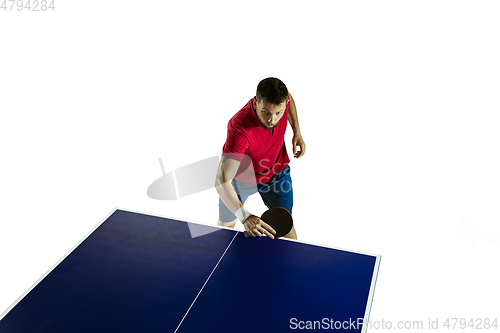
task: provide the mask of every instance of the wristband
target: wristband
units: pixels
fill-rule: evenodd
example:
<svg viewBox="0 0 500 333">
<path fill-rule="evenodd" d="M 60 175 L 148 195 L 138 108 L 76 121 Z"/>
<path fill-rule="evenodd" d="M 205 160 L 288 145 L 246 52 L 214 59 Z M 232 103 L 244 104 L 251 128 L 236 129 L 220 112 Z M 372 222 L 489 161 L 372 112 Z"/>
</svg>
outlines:
<svg viewBox="0 0 500 333">
<path fill-rule="evenodd" d="M 241 222 L 243 224 L 249 216 L 254 215 L 248 211 L 244 206 L 241 206 L 235 213 L 236 216 Z"/>
</svg>

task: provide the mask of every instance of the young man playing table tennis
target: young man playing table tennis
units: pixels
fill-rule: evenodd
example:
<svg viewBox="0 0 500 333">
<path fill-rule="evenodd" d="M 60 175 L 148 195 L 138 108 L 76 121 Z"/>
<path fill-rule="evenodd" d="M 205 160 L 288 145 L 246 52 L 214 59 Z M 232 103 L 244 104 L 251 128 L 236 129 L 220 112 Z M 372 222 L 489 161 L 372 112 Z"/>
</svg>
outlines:
<svg viewBox="0 0 500 333">
<path fill-rule="evenodd" d="M 299 158 L 304 155 L 306 146 L 301 135 L 295 104 L 284 83 L 276 78 L 267 78 L 258 83 L 256 95 L 238 112 L 230 119 L 227 129 L 227 138 L 223 148 L 222 158 L 216 175 L 216 188 L 219 195 L 219 216 L 218 225 L 234 228 L 237 218 L 244 225 L 246 232 L 255 237 L 264 235 L 273 238 L 274 230 L 257 216 L 248 211 L 244 204 L 248 196 L 258 191 L 268 208 L 282 207 L 292 213 L 293 199 L 293 192 L 290 174 L 289 159 L 285 146 L 284 137 L 288 120 L 293 131 L 293 137 L 292 141 L 294 157 Z M 249 169 L 245 159 L 251 161 L 252 180 L 247 182 L 238 181 L 237 175 L 242 173 L 242 169 Z M 298 239 L 293 226 L 291 230 L 285 237 Z"/>
</svg>

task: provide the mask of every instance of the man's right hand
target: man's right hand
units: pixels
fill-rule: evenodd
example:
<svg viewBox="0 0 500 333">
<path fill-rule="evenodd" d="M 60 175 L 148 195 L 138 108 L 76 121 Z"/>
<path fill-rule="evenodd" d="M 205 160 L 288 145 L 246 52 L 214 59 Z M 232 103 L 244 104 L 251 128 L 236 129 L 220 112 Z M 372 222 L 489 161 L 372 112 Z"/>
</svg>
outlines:
<svg viewBox="0 0 500 333">
<path fill-rule="evenodd" d="M 276 234 L 276 232 L 273 228 L 263 221 L 258 217 L 254 215 L 251 215 L 245 220 L 243 224 L 246 230 L 250 235 L 254 237 L 258 236 L 261 237 L 263 233 L 264 234 L 268 237 L 272 239 L 274 239 L 274 234 Z"/>
</svg>

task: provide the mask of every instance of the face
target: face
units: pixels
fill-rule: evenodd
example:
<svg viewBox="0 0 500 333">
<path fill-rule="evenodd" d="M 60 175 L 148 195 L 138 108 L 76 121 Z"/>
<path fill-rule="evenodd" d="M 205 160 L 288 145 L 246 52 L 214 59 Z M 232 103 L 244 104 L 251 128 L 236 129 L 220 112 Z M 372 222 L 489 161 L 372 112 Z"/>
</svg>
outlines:
<svg viewBox="0 0 500 333">
<path fill-rule="evenodd" d="M 267 130 L 273 130 L 277 125 L 279 121 L 285 112 L 287 101 L 285 101 L 278 105 L 270 104 L 264 99 L 258 104 L 256 98 L 253 98 L 253 104 L 255 111 L 256 109 L 256 114 L 262 127 Z"/>
</svg>

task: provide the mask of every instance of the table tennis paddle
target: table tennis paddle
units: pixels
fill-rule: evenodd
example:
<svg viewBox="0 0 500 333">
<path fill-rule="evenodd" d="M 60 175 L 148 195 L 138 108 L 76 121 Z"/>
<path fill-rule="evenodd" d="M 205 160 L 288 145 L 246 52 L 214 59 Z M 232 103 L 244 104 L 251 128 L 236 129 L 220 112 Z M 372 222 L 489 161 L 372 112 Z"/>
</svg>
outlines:
<svg viewBox="0 0 500 333">
<path fill-rule="evenodd" d="M 269 209 L 263 213 L 260 219 L 272 227 L 277 233 L 273 235 L 275 239 L 282 237 L 289 233 L 293 226 L 293 219 L 291 214 L 285 208 L 279 207 L 276 207 Z M 244 231 L 245 237 L 252 236 L 246 231 Z"/>
</svg>

